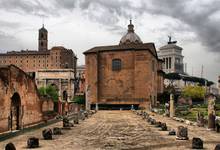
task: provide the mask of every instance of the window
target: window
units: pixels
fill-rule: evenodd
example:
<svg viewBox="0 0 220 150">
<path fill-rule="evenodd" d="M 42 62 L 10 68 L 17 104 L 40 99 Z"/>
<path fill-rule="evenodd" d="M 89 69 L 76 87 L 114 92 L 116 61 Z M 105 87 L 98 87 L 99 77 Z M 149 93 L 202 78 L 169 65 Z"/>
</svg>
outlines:
<svg viewBox="0 0 220 150">
<path fill-rule="evenodd" d="M 152 70 L 154 73 L 155 69 L 155 62 L 156 61 L 152 60 Z"/>
<path fill-rule="evenodd" d="M 121 60 L 119 59 L 113 59 L 112 62 L 112 70 L 115 71 L 120 71 L 121 69 Z"/>
</svg>

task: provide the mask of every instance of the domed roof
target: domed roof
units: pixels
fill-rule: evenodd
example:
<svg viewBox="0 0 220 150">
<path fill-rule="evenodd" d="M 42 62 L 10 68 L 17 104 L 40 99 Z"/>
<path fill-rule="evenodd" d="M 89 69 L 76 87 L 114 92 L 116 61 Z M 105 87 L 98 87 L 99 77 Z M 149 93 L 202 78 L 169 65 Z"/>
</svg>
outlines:
<svg viewBox="0 0 220 150">
<path fill-rule="evenodd" d="M 134 31 L 134 25 L 133 25 L 131 20 L 130 19 L 130 24 L 128 26 L 128 31 L 121 39 L 119 45 L 132 44 L 141 44 L 143 43 L 140 38 Z"/>
<path fill-rule="evenodd" d="M 44 28 L 44 23 L 42 27 L 42 28 L 39 29 L 40 32 L 49 32 L 45 29 L 47 28 Z"/>
</svg>

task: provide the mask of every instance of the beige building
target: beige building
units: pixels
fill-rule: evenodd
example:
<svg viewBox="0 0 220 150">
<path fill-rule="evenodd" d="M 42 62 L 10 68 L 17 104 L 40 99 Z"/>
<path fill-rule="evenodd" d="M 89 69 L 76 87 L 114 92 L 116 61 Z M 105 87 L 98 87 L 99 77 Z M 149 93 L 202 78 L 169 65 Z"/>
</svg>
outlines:
<svg viewBox="0 0 220 150">
<path fill-rule="evenodd" d="M 163 88 L 162 65 L 162 60 L 159 60 L 157 54 L 154 43 L 143 43 L 139 37 L 134 31 L 134 27 L 131 21 L 128 26 L 128 30 L 127 34 L 122 37 L 118 45 L 106 46 L 95 47 L 85 52 L 86 70 L 85 79 L 86 77 L 86 95 L 87 109 L 94 108 L 98 106 L 101 109 L 120 109 L 118 108 L 130 109 L 132 105 L 137 108 L 137 107 L 148 108 L 152 105 L 156 105 L 157 101 L 157 94 L 163 92 Z"/>
<path fill-rule="evenodd" d="M 159 58 L 163 60 L 163 71 L 167 73 L 184 73 L 184 67 L 183 60 L 184 56 L 182 54 L 182 47 L 179 46 L 175 43 L 178 41 L 171 41 L 171 37 L 169 37 L 169 40 L 167 44 L 159 48 L 158 55 Z"/>
<path fill-rule="evenodd" d="M 58 102 L 56 105 L 59 113 L 64 114 L 64 113 L 69 111 L 69 105 L 72 101 L 74 97 L 75 93 L 74 85 L 75 79 L 75 71 L 72 69 L 41 69 L 43 70 L 39 70 L 36 72 L 36 76 L 35 78 L 37 87 L 46 87 L 50 85 L 55 87 L 57 89 L 58 93 Z"/>
<path fill-rule="evenodd" d="M 81 66 L 77 66 L 76 71 L 77 86 L 77 91 L 76 89 L 77 94 L 81 94 L 79 95 L 85 94 L 85 65 L 79 65 Z"/>
<path fill-rule="evenodd" d="M 8 65 L 12 64 L 20 68 L 26 72 L 35 72 L 41 69 L 63 69 L 67 68 L 72 69 L 76 69 L 77 58 L 73 51 L 71 49 L 67 49 L 61 46 L 57 46 L 53 47 L 50 49 L 48 49 L 48 34 L 47 30 L 43 26 L 39 31 L 38 51 L 36 50 L 30 50 L 12 51 L 5 53 L 1 53 L 0 56 L 0 65 Z"/>
</svg>

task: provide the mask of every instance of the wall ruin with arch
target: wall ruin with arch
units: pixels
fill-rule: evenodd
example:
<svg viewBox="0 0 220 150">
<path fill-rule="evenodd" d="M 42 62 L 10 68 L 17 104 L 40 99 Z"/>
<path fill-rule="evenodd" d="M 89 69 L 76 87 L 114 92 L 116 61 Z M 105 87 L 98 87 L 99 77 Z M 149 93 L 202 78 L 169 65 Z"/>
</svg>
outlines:
<svg viewBox="0 0 220 150">
<path fill-rule="evenodd" d="M 41 122 L 43 118 L 42 111 L 42 102 L 39 97 L 36 85 L 35 86 L 35 81 L 23 71 L 17 67 L 13 65 L 8 65 L 10 66 L 0 66 L 0 132 L 11 130 L 21 129 L 29 125 L 35 124 Z"/>
</svg>

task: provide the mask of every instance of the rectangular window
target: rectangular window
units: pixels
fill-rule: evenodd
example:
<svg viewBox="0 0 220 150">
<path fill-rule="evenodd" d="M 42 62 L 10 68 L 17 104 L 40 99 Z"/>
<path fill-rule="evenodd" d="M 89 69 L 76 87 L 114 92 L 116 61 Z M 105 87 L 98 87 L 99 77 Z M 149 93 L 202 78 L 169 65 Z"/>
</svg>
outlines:
<svg viewBox="0 0 220 150">
<path fill-rule="evenodd" d="M 120 71 L 121 69 L 121 60 L 119 59 L 113 59 L 112 62 L 112 70 L 115 71 Z"/>
<path fill-rule="evenodd" d="M 171 69 L 171 57 L 169 57 L 169 69 Z"/>
</svg>

